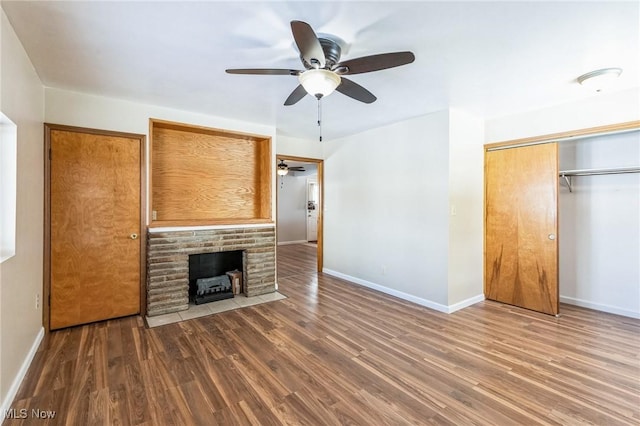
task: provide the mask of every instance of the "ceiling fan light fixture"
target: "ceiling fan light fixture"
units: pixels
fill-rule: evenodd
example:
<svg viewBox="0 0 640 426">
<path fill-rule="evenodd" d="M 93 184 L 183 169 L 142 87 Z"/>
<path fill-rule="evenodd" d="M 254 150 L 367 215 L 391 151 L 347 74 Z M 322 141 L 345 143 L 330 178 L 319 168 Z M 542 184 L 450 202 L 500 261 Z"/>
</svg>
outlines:
<svg viewBox="0 0 640 426">
<path fill-rule="evenodd" d="M 277 166 L 277 173 L 279 176 L 283 176 L 287 175 L 289 170 L 287 164 L 285 164 L 283 160 L 280 160 L 280 162 Z"/>
<path fill-rule="evenodd" d="M 300 83 L 309 94 L 317 98 L 327 96 L 333 92 L 341 83 L 341 77 L 334 72 L 324 69 L 311 69 L 301 73 L 298 77 Z"/>
<path fill-rule="evenodd" d="M 622 72 L 622 68 L 605 68 L 585 73 L 577 78 L 578 83 L 584 86 L 599 92 L 609 86 L 619 77 Z"/>
</svg>

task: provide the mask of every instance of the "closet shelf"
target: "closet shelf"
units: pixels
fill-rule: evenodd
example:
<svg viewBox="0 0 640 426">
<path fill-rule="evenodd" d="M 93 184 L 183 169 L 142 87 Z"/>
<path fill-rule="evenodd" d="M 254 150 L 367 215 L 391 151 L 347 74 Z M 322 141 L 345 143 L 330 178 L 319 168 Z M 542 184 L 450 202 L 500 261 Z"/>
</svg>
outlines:
<svg viewBox="0 0 640 426">
<path fill-rule="evenodd" d="M 587 169 L 565 170 L 559 172 L 559 176 L 564 179 L 567 185 L 570 192 L 572 192 L 572 186 L 571 177 L 576 176 L 585 176 L 600 175 L 617 174 L 636 173 L 640 173 L 640 166 L 636 166 L 632 167 L 609 168 L 591 169 Z"/>
</svg>

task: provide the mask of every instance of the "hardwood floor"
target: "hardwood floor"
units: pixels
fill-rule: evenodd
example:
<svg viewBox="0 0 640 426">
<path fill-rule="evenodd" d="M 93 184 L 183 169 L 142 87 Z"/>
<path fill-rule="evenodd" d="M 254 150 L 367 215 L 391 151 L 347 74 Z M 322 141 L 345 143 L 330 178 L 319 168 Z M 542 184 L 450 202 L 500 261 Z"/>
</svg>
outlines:
<svg viewBox="0 0 640 426">
<path fill-rule="evenodd" d="M 55 419 L 7 419 L 4 424 L 135 425 L 232 425 L 328 424 L 557 425 L 561 424 L 640 425 L 640 321 L 565 305 L 560 319 L 487 300 L 448 316 L 314 271 L 313 248 L 304 246 L 278 247 L 279 289 L 287 299 L 146 330 L 140 317 L 132 317 L 52 332 L 45 337 L 11 409 L 56 410 Z"/>
<path fill-rule="evenodd" d="M 278 246 L 277 251 L 277 275 L 279 280 L 302 274 L 315 274 L 317 266 L 317 246 L 305 244 L 294 244 L 292 245 L 286 245 Z"/>
</svg>

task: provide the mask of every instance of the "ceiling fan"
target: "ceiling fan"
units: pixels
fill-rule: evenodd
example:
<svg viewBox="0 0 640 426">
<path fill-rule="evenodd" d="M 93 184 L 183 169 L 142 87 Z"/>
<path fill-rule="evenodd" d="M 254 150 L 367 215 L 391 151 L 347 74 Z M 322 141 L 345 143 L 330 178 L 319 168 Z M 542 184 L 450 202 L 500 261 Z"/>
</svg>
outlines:
<svg viewBox="0 0 640 426">
<path fill-rule="evenodd" d="M 286 75 L 297 76 L 300 83 L 287 98 L 284 105 L 293 105 L 299 101 L 308 93 L 319 99 L 331 93 L 335 90 L 349 97 L 368 104 L 374 102 L 377 98 L 368 90 L 344 76 L 370 72 L 396 67 L 412 63 L 415 59 L 414 53 L 408 51 L 385 53 L 361 57 L 340 62 L 342 48 L 339 41 L 333 39 L 329 36 L 318 37 L 310 25 L 301 21 L 293 20 L 291 26 L 294 40 L 300 52 L 300 57 L 305 70 L 283 69 L 227 69 L 226 73 L 235 74 L 268 75 Z"/>
<path fill-rule="evenodd" d="M 304 167 L 302 166 L 293 166 L 291 167 L 284 163 L 284 160 L 280 159 L 280 163 L 277 166 L 277 174 L 281 176 L 287 175 L 289 171 L 295 172 L 296 171 L 302 172 L 306 171 Z"/>
</svg>

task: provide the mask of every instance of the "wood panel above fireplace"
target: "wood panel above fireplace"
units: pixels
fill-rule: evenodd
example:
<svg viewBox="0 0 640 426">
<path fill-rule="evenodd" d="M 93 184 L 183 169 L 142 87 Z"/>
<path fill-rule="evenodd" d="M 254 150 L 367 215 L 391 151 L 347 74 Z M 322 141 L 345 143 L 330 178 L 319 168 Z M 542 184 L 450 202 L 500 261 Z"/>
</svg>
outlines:
<svg viewBox="0 0 640 426">
<path fill-rule="evenodd" d="M 151 171 L 150 187 L 151 227 L 214 225 L 223 224 L 251 224 L 272 222 L 272 180 L 271 137 L 263 136 L 150 119 L 151 149 L 150 167 Z"/>
</svg>

